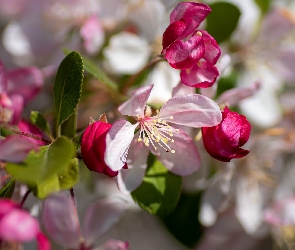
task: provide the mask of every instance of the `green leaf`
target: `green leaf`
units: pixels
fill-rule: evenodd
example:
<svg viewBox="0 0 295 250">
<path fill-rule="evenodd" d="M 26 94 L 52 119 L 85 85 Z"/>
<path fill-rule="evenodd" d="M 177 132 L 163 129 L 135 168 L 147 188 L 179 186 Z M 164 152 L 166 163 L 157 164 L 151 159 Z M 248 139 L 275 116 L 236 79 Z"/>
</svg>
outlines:
<svg viewBox="0 0 295 250">
<path fill-rule="evenodd" d="M 83 57 L 84 67 L 86 71 L 99 80 L 112 89 L 117 91 L 118 89 L 118 85 L 107 76 L 95 63 L 88 58 L 84 56 Z"/>
<path fill-rule="evenodd" d="M 0 190 L 0 199 L 7 198 L 11 198 L 13 194 L 15 187 L 15 179 L 12 179 L 4 185 Z"/>
<path fill-rule="evenodd" d="M 74 113 L 79 102 L 82 91 L 83 77 L 83 63 L 81 55 L 77 52 L 73 51 L 65 57 L 65 58 L 61 63 L 58 69 L 54 85 L 54 100 L 56 115 L 56 124 L 57 134 L 59 134 L 59 126 Z"/>
<path fill-rule="evenodd" d="M 148 167 L 146 175 L 141 186 L 131 193 L 134 200 L 139 206 L 149 213 L 163 217 L 164 217 L 173 211 L 177 204 L 180 196 L 182 179 L 180 176 L 175 175 L 167 170 L 151 153 L 148 159 Z"/>
<path fill-rule="evenodd" d="M 77 111 L 75 111 L 69 118 L 62 123 L 61 128 L 61 135 L 64 135 L 70 138 L 74 138 L 76 134 L 77 126 Z"/>
<path fill-rule="evenodd" d="M 255 0 L 256 5 L 257 4 L 261 11 L 262 15 L 264 15 L 269 9 L 271 4 L 271 0 Z"/>
<path fill-rule="evenodd" d="M 241 14 L 240 10 L 234 5 L 230 3 L 226 2 L 216 2 L 209 6 L 212 8 L 212 12 L 210 13 L 206 19 L 207 21 L 207 30 L 215 39 L 218 43 L 220 43 L 228 39 L 231 35 L 235 29 L 239 20 L 239 18 Z"/>
<path fill-rule="evenodd" d="M 75 159 L 72 159 L 66 169 L 65 169 L 60 172 L 59 171 L 58 177 L 59 181 L 60 189 L 64 190 L 69 189 L 76 185 L 78 183 L 79 177 L 79 162 L 77 158 L 73 158 Z"/>
<path fill-rule="evenodd" d="M 85 130 L 84 130 L 81 132 L 73 138 L 72 142 L 75 144 L 77 150 L 80 148 L 82 140 L 82 137 Z"/>
<path fill-rule="evenodd" d="M 50 127 L 46 119 L 37 111 L 31 111 L 30 118 L 30 122 L 31 120 L 32 124 L 39 128 L 47 134 L 49 135 L 51 134 Z"/>
<path fill-rule="evenodd" d="M 73 157 L 75 153 L 74 146 L 70 140 L 65 137 L 58 137 L 51 145 L 42 147 L 37 151 L 31 151 L 28 155 L 23 164 L 7 163 L 6 169 L 9 174 L 19 180 L 29 185 L 33 186 L 46 181 L 67 167 Z"/>
</svg>

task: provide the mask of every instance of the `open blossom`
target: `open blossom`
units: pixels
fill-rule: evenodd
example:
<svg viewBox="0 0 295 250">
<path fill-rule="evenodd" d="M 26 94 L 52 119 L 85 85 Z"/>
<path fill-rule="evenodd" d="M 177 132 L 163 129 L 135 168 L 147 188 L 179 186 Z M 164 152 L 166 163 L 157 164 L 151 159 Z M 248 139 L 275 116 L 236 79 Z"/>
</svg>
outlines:
<svg viewBox="0 0 295 250">
<path fill-rule="evenodd" d="M 168 124 L 171 123 L 199 128 L 199 127 L 216 126 L 221 120 L 221 112 L 217 104 L 210 99 L 204 96 L 196 94 L 177 96 L 167 101 L 154 117 L 151 109 L 146 104 L 153 86 L 149 85 L 140 88 L 133 92 L 131 97 L 119 107 L 120 114 L 131 116 L 136 120 L 135 124 L 122 120 L 116 122 L 109 131 L 106 136 L 105 163 L 114 171 L 120 171 L 117 180 L 119 188 L 127 192 L 136 189 L 141 183 L 145 173 L 146 167 L 146 160 L 149 151 L 156 155 L 159 161 L 168 169 L 172 172 L 179 175 L 188 175 L 199 169 L 200 165 L 199 155 L 196 147 L 192 139 L 183 130 L 174 128 Z M 128 169 L 122 169 L 127 160 Z"/>
<path fill-rule="evenodd" d="M 65 192 L 50 195 L 44 202 L 42 209 L 42 222 L 47 232 L 55 242 L 67 249 L 80 250 L 87 250 L 96 249 L 94 245 L 97 239 L 101 237 L 120 219 L 127 207 L 127 203 L 123 200 L 115 197 L 111 197 L 100 199 L 94 203 L 90 204 L 87 209 L 84 219 L 83 230 L 80 230 L 80 223 L 75 210 L 76 209 L 73 201 L 70 196 Z M 103 245 L 97 249 L 111 250 L 115 249 L 122 250 L 127 250 L 130 243 L 114 240 L 109 240 Z"/>
<path fill-rule="evenodd" d="M 101 121 L 96 121 L 89 125 L 86 129 L 82 136 L 81 149 L 81 153 L 85 164 L 89 170 L 105 174 L 111 177 L 117 176 L 118 171 L 112 171 L 106 164 L 104 160 L 104 156 L 106 145 L 105 141 L 107 132 L 109 131 L 112 126 L 111 124 Z"/>
<path fill-rule="evenodd" d="M 250 135 L 251 127 L 245 116 L 239 114 L 231 111 L 226 107 L 222 113 L 222 121 L 217 126 L 211 127 L 202 127 L 202 135 L 204 145 L 207 151 L 212 157 L 221 161 L 227 162 L 234 158 L 241 158 L 247 155 L 249 151 L 241 148 L 248 140 Z"/>
<path fill-rule="evenodd" d="M 38 221 L 25 211 L 22 210 L 18 205 L 13 202 L 9 200 L 4 199 L 0 201 L 0 241 L 11 241 L 20 243 L 21 242 L 25 242 L 33 240 L 36 238 L 38 243 L 38 250 L 50 250 L 50 244 L 46 237 L 40 230 Z"/>
<path fill-rule="evenodd" d="M 171 67 L 182 70 L 180 76 L 183 83 L 189 86 L 194 87 L 204 88 L 212 86 L 219 75 L 218 69 L 214 66 L 222 53 L 216 41 L 209 33 L 204 30 L 196 30 L 201 23 L 211 11 L 210 7 L 204 3 L 182 2 L 177 5 L 170 15 L 170 24 L 165 31 L 163 35 L 163 39 L 162 43 L 163 47 L 162 53 L 167 60 Z"/>
</svg>

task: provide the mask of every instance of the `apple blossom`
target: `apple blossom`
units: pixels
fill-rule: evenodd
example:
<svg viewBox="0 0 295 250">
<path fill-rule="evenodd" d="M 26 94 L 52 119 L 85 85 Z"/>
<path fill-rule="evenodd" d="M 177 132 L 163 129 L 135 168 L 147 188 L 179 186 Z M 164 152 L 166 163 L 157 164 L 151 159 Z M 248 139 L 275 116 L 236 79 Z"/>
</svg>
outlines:
<svg viewBox="0 0 295 250">
<path fill-rule="evenodd" d="M 55 241 L 67 249 L 84 250 L 90 250 L 94 248 L 94 242 L 110 229 L 121 217 L 127 206 L 126 202 L 119 198 L 113 197 L 103 198 L 88 206 L 84 219 L 83 230 L 83 236 L 80 228 L 80 224 L 76 209 L 72 199 L 66 192 L 50 195 L 44 202 L 42 209 L 42 221 L 47 232 L 52 238 Z M 111 247 L 116 247 L 123 250 L 128 249 L 128 243 L 119 241 L 111 240 L 106 243 L 106 245 L 103 245 L 102 249 L 109 250 L 114 249 Z"/>
<path fill-rule="evenodd" d="M 85 164 L 89 170 L 105 174 L 111 177 L 117 176 L 118 171 L 112 171 L 106 164 L 104 160 L 104 154 L 106 146 L 105 138 L 107 133 L 113 125 L 102 121 L 96 121 L 89 125 L 86 129 L 82 136 L 81 149 L 81 153 Z"/>
<path fill-rule="evenodd" d="M 208 33 L 204 30 L 196 30 L 201 23 L 211 11 L 210 7 L 207 5 L 202 3 L 182 2 L 177 5 L 170 15 L 170 24 L 163 34 L 163 39 L 162 43 L 163 47 L 162 53 L 167 60 L 171 67 L 182 70 L 180 75 L 183 83 L 189 86 L 201 88 L 206 88 L 212 86 L 219 75 L 218 69 L 214 66 L 221 55 L 221 51 L 215 39 Z"/>
<path fill-rule="evenodd" d="M 202 127 L 202 135 L 204 145 L 207 151 L 212 157 L 221 161 L 227 162 L 234 158 L 241 158 L 248 154 L 250 151 L 241 148 L 248 140 L 250 135 L 251 127 L 245 116 L 239 114 L 231 111 L 226 107 L 222 113 L 222 119 L 221 123 L 213 127 Z"/>
<path fill-rule="evenodd" d="M 149 85 L 140 88 L 133 92 L 131 97 L 119 107 L 119 111 L 123 115 L 133 116 L 136 121 L 135 125 L 125 120 L 117 121 L 107 133 L 106 138 L 105 163 L 114 171 L 120 171 L 117 179 L 120 190 L 127 189 L 126 192 L 134 189 L 140 185 L 146 169 L 146 160 L 149 150 L 154 154 L 158 156 L 159 161 L 168 169 L 174 173 L 180 175 L 188 175 L 199 169 L 200 163 L 198 151 L 192 139 L 181 129 L 176 129 L 169 125 L 171 123 L 199 128 L 199 127 L 214 126 L 218 124 L 221 120 L 221 111 L 215 102 L 208 98 L 197 94 L 178 96 L 167 101 L 156 115 L 152 117 L 152 110 L 146 104 L 153 86 Z M 128 165 L 128 170 L 122 170 L 126 160 Z M 137 128 L 139 129 L 135 135 L 134 133 Z M 127 159 L 128 148 L 130 152 Z M 126 187 L 120 187 L 121 185 Z"/>
<path fill-rule="evenodd" d="M 0 241 L 6 241 L 25 242 L 30 241 L 36 238 L 38 242 L 38 250 L 50 250 L 50 244 L 46 237 L 40 230 L 39 224 L 37 220 L 30 215 L 25 211 L 24 211 L 15 203 L 9 200 L 3 199 L 0 202 Z"/>
</svg>

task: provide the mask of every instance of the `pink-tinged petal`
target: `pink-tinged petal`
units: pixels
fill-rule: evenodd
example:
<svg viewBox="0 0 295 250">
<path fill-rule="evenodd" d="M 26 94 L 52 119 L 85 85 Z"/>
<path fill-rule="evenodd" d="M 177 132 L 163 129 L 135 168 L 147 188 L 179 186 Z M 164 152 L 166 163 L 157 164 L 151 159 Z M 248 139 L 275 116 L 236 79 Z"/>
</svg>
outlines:
<svg viewBox="0 0 295 250">
<path fill-rule="evenodd" d="M 6 92 L 7 88 L 7 78 L 4 66 L 1 60 L 0 62 L 0 93 Z"/>
<path fill-rule="evenodd" d="M 201 163 L 199 154 L 196 146 L 194 142 L 190 136 L 186 134 L 183 130 L 179 129 L 179 131 L 173 134 L 174 143 L 170 143 L 169 145 L 176 153 L 167 152 L 159 146 L 157 150 L 158 151 L 157 156 L 158 160 L 170 171 L 175 174 L 183 176 L 189 175 L 196 171 L 200 168 Z"/>
<path fill-rule="evenodd" d="M 99 20 L 96 16 L 91 16 L 83 25 L 80 30 L 80 34 L 84 41 L 84 43 L 83 44 L 87 53 L 92 54 L 96 53 L 101 47 L 104 41 L 104 34 L 103 29 Z"/>
<path fill-rule="evenodd" d="M 293 196 L 282 200 L 278 201 L 271 207 L 267 209 L 264 213 L 264 220 L 268 223 L 275 226 L 292 226 L 292 228 L 295 224 L 295 216 L 294 212 L 295 206 L 295 197 Z"/>
<path fill-rule="evenodd" d="M 44 80 L 43 77 L 42 73 L 38 68 L 32 67 L 28 67 L 30 68 L 23 68 L 7 71 L 8 87 L 8 91 L 7 91 L 9 95 L 19 95 L 23 97 L 24 98 L 24 102 L 26 103 L 32 99 L 39 91 L 43 85 Z"/>
<path fill-rule="evenodd" d="M 212 64 L 208 62 L 203 61 L 199 61 L 197 65 L 196 63 L 191 69 L 183 70 L 182 70 L 180 74 L 181 80 L 183 83 L 191 87 L 200 88 L 207 88 L 212 86 L 216 80 L 216 79 L 219 75 L 218 69 Z"/>
<path fill-rule="evenodd" d="M 20 242 L 33 240 L 37 235 L 39 232 L 39 224 L 37 220 L 31 216 L 26 212 L 19 209 L 13 209 L 13 210 L 4 215 L 0 221 L 0 238 L 9 241 L 16 241 Z"/>
<path fill-rule="evenodd" d="M 274 58 L 270 63 L 272 64 L 272 68 L 282 77 L 287 81 L 293 82 L 295 75 L 294 67 L 295 61 L 295 49 L 293 48 L 281 48 L 283 49 L 278 49 L 272 52 L 273 58 Z"/>
<path fill-rule="evenodd" d="M 138 124 L 132 125 L 129 121 L 121 120 L 116 122 L 108 132 L 106 136 L 105 162 L 109 167 L 113 171 L 118 171 L 122 169 L 126 162 L 128 150 L 134 136 L 134 132 Z"/>
<path fill-rule="evenodd" d="M 217 100 L 217 103 L 221 104 L 225 104 L 229 106 L 233 106 L 239 104 L 240 101 L 255 94 L 259 89 L 261 85 L 261 83 L 259 82 L 255 82 L 250 86 L 246 88 L 237 88 L 231 89 L 221 94 Z"/>
<path fill-rule="evenodd" d="M 13 103 L 12 101 L 5 92 L 1 92 L 0 90 L 0 124 L 7 124 L 11 122 L 13 117 L 14 109 Z"/>
<path fill-rule="evenodd" d="M 136 137 L 132 142 L 130 146 L 128 157 L 127 161 L 128 169 L 121 169 L 118 175 L 115 179 L 115 180 L 120 191 L 127 194 L 131 192 L 140 186 L 145 175 L 147 164 L 147 159 L 149 152 L 148 148 L 142 143 L 137 141 Z"/>
<path fill-rule="evenodd" d="M 170 66 L 176 69 L 186 69 L 190 68 L 200 60 L 203 56 L 205 52 L 204 43 L 202 37 L 195 35 L 186 41 L 178 40 L 173 43 L 166 49 L 164 57 L 166 58 Z"/>
<path fill-rule="evenodd" d="M 79 245 L 80 234 L 79 233 L 79 223 L 73 202 L 68 194 L 64 192 L 64 193 L 53 194 L 46 199 L 43 204 L 42 211 L 42 221 L 45 228 L 50 237 L 55 241 L 64 247 L 69 248 L 77 249 Z"/>
<path fill-rule="evenodd" d="M 183 19 L 178 21 L 177 21 L 170 24 L 164 32 L 163 35 L 162 45 L 164 50 L 171 44 L 178 39 L 178 37 L 182 34 L 186 27 L 186 23 Z"/>
<path fill-rule="evenodd" d="M 20 131 L 32 134 L 41 137 L 42 139 L 44 135 L 43 134 L 41 130 L 32 124 L 29 124 L 31 123 L 24 121 L 26 120 L 21 120 L 18 124 L 18 129 L 19 127 Z M 46 143 L 42 141 L 27 137 L 29 138 L 26 139 L 28 139 L 34 143 L 39 146 L 45 145 Z"/>
<path fill-rule="evenodd" d="M 27 138 L 17 135 L 12 135 L 3 140 L 0 140 L 0 161 L 11 162 L 17 163 L 18 162 L 22 162 L 26 157 L 29 151 L 33 149 L 36 149 L 36 144 L 35 144 Z"/>
<path fill-rule="evenodd" d="M 177 97 L 177 96 L 193 94 L 195 93 L 195 89 L 187 86 L 183 84 L 181 83 L 183 82 L 179 82 L 177 86 L 173 88 L 172 93 L 172 97 Z"/>
<path fill-rule="evenodd" d="M 185 20 L 187 24 L 187 26 L 181 37 L 181 38 L 185 38 L 186 37 L 196 30 L 197 28 L 200 24 L 206 17 L 211 11 L 211 8 L 207 5 L 202 3 L 186 2 L 182 2 L 177 5 L 171 13 L 170 16 L 170 23 L 172 23 L 181 19 Z"/>
<path fill-rule="evenodd" d="M 98 201 L 90 205 L 87 210 L 85 215 L 84 224 L 83 228 L 86 245 L 91 245 L 99 238 L 104 234 L 120 219 L 127 207 L 127 203 L 123 200 L 119 198 L 113 197 L 109 197 L 107 198 L 98 200 Z"/>
<path fill-rule="evenodd" d="M 37 236 L 38 250 L 50 250 L 51 248 L 50 242 L 45 235 L 41 232 L 39 232 Z"/>
<path fill-rule="evenodd" d="M 125 242 L 116 240 L 110 239 L 101 246 L 98 248 L 101 250 L 125 250 L 129 249 L 129 242 Z"/>
<path fill-rule="evenodd" d="M 184 125 L 192 127 L 203 127 L 212 126 L 216 125 L 220 123 L 222 117 L 220 109 L 218 105 L 211 99 L 201 95 L 197 94 L 190 94 L 192 95 L 181 96 L 175 97 L 167 101 L 160 111 L 158 117 L 169 119 L 169 117 L 173 118 L 169 120 L 169 122 L 181 125 Z"/>
<path fill-rule="evenodd" d="M 119 106 L 118 110 L 122 115 L 133 116 L 139 116 L 143 117 L 147 101 L 150 95 L 150 93 L 153 87 L 153 85 L 150 85 L 139 88 L 132 93 L 132 95 L 129 99 Z"/>
<path fill-rule="evenodd" d="M 204 41 L 205 50 L 204 59 L 208 62 L 215 65 L 220 57 L 221 55 L 221 50 L 215 39 L 206 31 L 205 30 L 201 30 L 202 36 L 204 40 Z"/>
<path fill-rule="evenodd" d="M 16 208 L 18 208 L 18 205 L 10 200 L 6 199 L 1 199 L 0 202 L 0 219 L 1 221 L 2 217 L 10 211 L 11 211 Z"/>
<path fill-rule="evenodd" d="M 13 113 L 13 118 L 11 122 L 12 125 L 14 125 L 18 124 L 21 118 L 24 106 L 24 98 L 20 95 L 17 94 L 15 95 L 10 96 L 13 103 L 14 110 Z"/>
</svg>

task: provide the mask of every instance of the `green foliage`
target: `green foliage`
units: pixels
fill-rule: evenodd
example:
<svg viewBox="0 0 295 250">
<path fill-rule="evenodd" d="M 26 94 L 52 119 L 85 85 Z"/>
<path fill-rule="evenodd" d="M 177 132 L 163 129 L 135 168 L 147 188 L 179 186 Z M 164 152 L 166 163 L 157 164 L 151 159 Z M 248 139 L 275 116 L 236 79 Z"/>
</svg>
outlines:
<svg viewBox="0 0 295 250">
<path fill-rule="evenodd" d="M 271 0 L 255 0 L 256 5 L 257 4 L 261 11 L 262 15 L 264 15 L 269 9 L 271 4 Z"/>
<path fill-rule="evenodd" d="M 12 176 L 18 180 L 28 184 L 35 194 L 40 198 L 44 198 L 51 193 L 63 189 L 67 189 L 70 185 L 75 185 L 79 177 L 77 160 L 72 160 L 75 153 L 74 146 L 70 140 L 65 137 L 58 137 L 51 145 L 42 147 L 37 151 L 31 151 L 22 164 L 7 163 L 7 172 Z"/>
<path fill-rule="evenodd" d="M 182 179 L 180 176 L 175 175 L 170 172 L 150 153 L 148 160 L 148 167 L 147 172 L 142 184 L 136 190 L 132 192 L 132 196 L 135 202 L 148 213 L 164 217 L 173 211 L 177 204 L 180 196 Z"/>
<path fill-rule="evenodd" d="M 31 111 L 30 118 L 32 124 L 39 128 L 47 134 L 49 135 L 51 134 L 50 127 L 46 119 L 37 111 Z"/>
<path fill-rule="evenodd" d="M 56 127 L 57 133 L 59 136 L 60 125 L 74 113 L 79 102 L 82 91 L 83 77 L 83 63 L 81 55 L 77 52 L 73 51 L 65 57 L 65 58 L 61 63 L 58 69 L 54 85 L 54 100 L 56 115 Z"/>
<path fill-rule="evenodd" d="M 15 181 L 16 180 L 12 179 L 4 185 L 0 190 L 0 199 L 9 198 L 11 198 L 13 194 L 15 187 Z"/>
<path fill-rule="evenodd" d="M 77 126 L 77 111 L 76 111 L 66 120 L 65 120 L 61 126 L 61 135 L 64 135 L 70 138 L 74 138 L 76 134 Z"/>
<path fill-rule="evenodd" d="M 105 84 L 105 85 L 114 90 L 118 90 L 118 85 L 113 81 L 100 69 L 96 63 L 92 61 L 88 58 L 83 56 L 84 67 L 86 71 L 99 80 Z"/>
<path fill-rule="evenodd" d="M 207 30 L 215 39 L 218 43 L 220 43 L 228 39 L 236 28 L 241 13 L 239 9 L 234 5 L 230 3 L 226 2 L 217 2 L 210 5 L 211 9 L 212 7 L 212 12 L 210 13 L 206 19 L 207 21 Z"/>
</svg>

